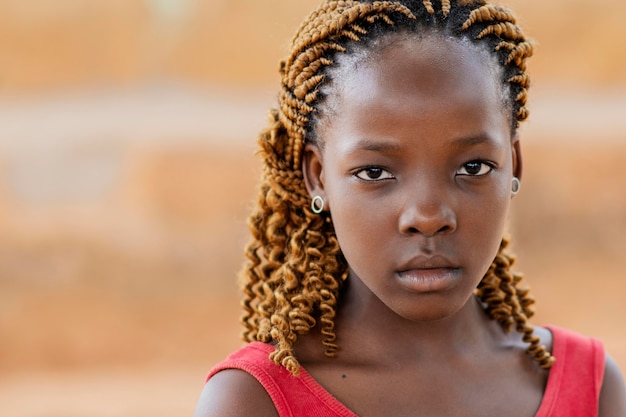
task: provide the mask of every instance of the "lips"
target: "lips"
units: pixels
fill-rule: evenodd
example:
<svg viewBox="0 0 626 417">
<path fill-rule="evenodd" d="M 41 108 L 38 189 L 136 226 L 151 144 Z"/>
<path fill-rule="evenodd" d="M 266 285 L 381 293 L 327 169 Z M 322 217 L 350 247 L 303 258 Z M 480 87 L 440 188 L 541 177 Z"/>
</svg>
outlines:
<svg viewBox="0 0 626 417">
<path fill-rule="evenodd" d="M 459 266 L 444 256 L 440 255 L 435 255 L 429 256 L 419 255 L 402 264 L 398 269 L 400 272 L 412 270 L 429 269 L 451 268 L 455 269 Z"/>
<path fill-rule="evenodd" d="M 407 290 L 411 292 L 422 293 L 444 291 L 454 286 L 457 282 L 460 276 L 461 268 L 454 263 L 442 256 L 430 256 L 432 257 L 419 256 L 404 264 L 395 274 L 400 285 Z"/>
</svg>

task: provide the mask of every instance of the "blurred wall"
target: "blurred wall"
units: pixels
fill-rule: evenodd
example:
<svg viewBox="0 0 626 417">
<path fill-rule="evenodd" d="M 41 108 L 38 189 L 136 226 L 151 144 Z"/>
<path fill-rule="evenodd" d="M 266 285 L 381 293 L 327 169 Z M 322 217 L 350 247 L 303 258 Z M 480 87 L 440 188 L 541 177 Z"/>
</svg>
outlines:
<svg viewBox="0 0 626 417">
<path fill-rule="evenodd" d="M 0 341 L 0 414 L 19 416 L 88 415 L 161 415 L 191 412 L 206 369 L 239 343 L 237 274 L 247 236 L 245 217 L 254 200 L 258 163 L 254 156 L 256 134 L 264 124 L 278 82 L 277 67 L 298 24 L 317 1 L 251 0 L 0 0 Z M 522 194 L 517 197 L 511 224 L 520 264 L 538 300 L 537 322 L 552 322 L 603 338 L 622 367 L 626 367 L 626 342 L 623 299 L 626 240 L 626 144 L 626 48 L 621 35 L 626 6 L 622 0 L 608 0 L 594 5 L 578 0 L 508 0 L 521 18 L 521 24 L 537 42 L 536 56 L 531 59 L 531 120 L 521 129 L 526 160 Z M 33 390 L 40 394 L 37 403 L 30 400 Z"/>
<path fill-rule="evenodd" d="M 0 5 L 0 58 L 3 63 L 0 74 L 4 91 L 40 93 L 49 89 L 91 87 L 95 85 L 124 86 L 172 78 L 203 84 L 227 83 L 245 87 L 276 84 L 277 61 L 288 49 L 289 41 L 301 19 L 318 3 L 313 0 L 290 2 L 283 0 L 269 0 L 262 2 L 251 0 L 62 0 L 58 1 L 40 0 L 1 0 Z M 505 3 L 516 11 L 522 25 L 539 46 L 531 68 L 535 78 L 571 87 L 588 85 L 603 87 L 623 86 L 626 78 L 623 68 L 626 63 L 621 33 L 626 5 L 618 0 L 607 0 L 596 5 L 582 0 L 554 0 L 549 2 L 512 0 Z"/>
</svg>

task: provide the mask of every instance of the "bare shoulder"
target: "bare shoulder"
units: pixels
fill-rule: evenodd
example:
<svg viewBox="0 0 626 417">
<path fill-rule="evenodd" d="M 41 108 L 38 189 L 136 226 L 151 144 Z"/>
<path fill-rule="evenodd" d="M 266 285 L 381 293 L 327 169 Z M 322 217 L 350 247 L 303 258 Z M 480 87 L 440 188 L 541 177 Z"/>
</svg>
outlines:
<svg viewBox="0 0 626 417">
<path fill-rule="evenodd" d="M 197 405 L 194 417 L 238 417 L 243 416 L 278 417 L 278 414 L 269 395 L 263 387 L 255 378 L 244 371 L 233 369 L 228 369 L 215 374 L 205 385 Z"/>
<path fill-rule="evenodd" d="M 616 362 L 607 354 L 606 359 L 605 371 L 600 396 L 599 417 L 617 417 L 626 415 L 626 387 L 623 376 Z"/>
</svg>

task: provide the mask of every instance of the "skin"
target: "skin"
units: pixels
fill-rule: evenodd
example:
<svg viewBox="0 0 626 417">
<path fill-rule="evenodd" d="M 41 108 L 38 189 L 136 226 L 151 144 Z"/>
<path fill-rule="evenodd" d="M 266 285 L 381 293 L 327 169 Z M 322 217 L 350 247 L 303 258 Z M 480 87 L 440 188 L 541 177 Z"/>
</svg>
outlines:
<svg viewBox="0 0 626 417">
<path fill-rule="evenodd" d="M 325 116 L 318 133 L 325 146 L 306 145 L 303 166 L 308 192 L 324 197 L 326 211 L 331 215 L 341 247 L 351 270 L 337 313 L 336 328 L 341 351 L 331 360 L 320 351 L 321 335 L 316 331 L 299 338 L 295 352 L 303 367 L 336 398 L 360 416 L 410 416 L 414 415 L 443 416 L 534 416 L 541 403 L 548 373 L 530 359 L 518 333 L 505 334 L 485 313 L 472 294 L 496 253 L 508 217 L 513 176 L 521 177 L 522 168 L 519 141 L 510 128 L 510 118 L 503 107 L 496 71 L 487 55 L 460 41 L 435 37 L 426 41 L 399 37 L 374 58 L 357 63 L 359 71 L 339 71 L 335 80 L 337 113 Z M 206 384 L 195 416 L 277 416 L 270 398 L 256 380 L 240 370 L 222 371 Z M 623 379 L 614 363 L 609 359 L 601 399 L 601 417 L 625 415 Z M 551 345 L 551 335 L 546 329 L 536 329 L 544 344 Z"/>
<path fill-rule="evenodd" d="M 465 305 L 496 254 L 505 227 L 511 199 L 511 183 L 513 176 L 521 177 L 521 161 L 518 141 L 511 137 L 509 118 L 501 106 L 500 89 L 493 76 L 485 78 L 484 73 L 495 73 L 483 63 L 486 55 L 452 41 L 422 42 L 406 38 L 386 48 L 378 61 L 342 75 L 340 100 L 341 116 L 330 118 L 321 129 L 324 145 L 323 153 L 311 144 L 306 148 L 307 176 L 311 193 L 323 197 L 331 214 L 342 251 L 350 266 L 352 281 L 359 280 L 393 313 L 410 321 L 431 321 L 451 316 Z"/>
</svg>

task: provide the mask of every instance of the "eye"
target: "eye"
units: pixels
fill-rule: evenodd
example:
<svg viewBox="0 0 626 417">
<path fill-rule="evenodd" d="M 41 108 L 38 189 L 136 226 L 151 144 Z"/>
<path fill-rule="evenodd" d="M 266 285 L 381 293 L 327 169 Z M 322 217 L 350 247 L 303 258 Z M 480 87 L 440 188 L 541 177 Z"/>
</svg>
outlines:
<svg viewBox="0 0 626 417">
<path fill-rule="evenodd" d="M 396 178 L 391 173 L 384 169 L 380 167 L 373 166 L 369 167 L 363 168 L 355 172 L 354 175 L 356 178 L 366 181 L 378 181 Z"/>
<path fill-rule="evenodd" d="M 489 173 L 494 169 L 493 165 L 486 162 L 476 160 L 478 161 L 471 161 L 464 164 L 456 173 L 457 175 L 472 176 L 481 176 L 485 175 Z"/>
</svg>

